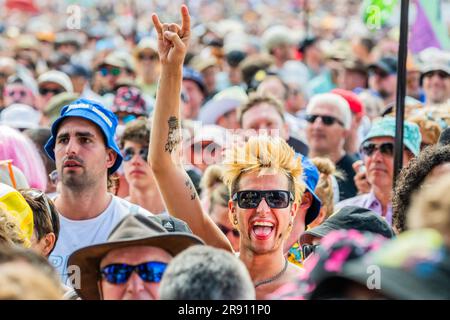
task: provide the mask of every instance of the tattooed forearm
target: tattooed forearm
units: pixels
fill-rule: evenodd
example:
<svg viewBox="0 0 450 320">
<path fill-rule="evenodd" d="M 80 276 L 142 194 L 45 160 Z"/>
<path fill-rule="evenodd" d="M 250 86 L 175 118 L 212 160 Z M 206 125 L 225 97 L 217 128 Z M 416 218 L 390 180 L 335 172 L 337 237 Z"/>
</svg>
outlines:
<svg viewBox="0 0 450 320">
<path fill-rule="evenodd" d="M 197 195 L 196 191 L 190 179 L 187 179 L 185 182 L 186 187 L 189 188 L 191 200 L 195 200 Z"/>
<path fill-rule="evenodd" d="M 178 132 L 179 127 L 179 123 L 178 119 L 174 116 L 173 116 L 169 118 L 168 123 L 169 128 L 168 135 L 167 143 L 165 145 L 165 151 L 171 153 L 176 148 L 180 141 L 179 130 Z"/>
</svg>

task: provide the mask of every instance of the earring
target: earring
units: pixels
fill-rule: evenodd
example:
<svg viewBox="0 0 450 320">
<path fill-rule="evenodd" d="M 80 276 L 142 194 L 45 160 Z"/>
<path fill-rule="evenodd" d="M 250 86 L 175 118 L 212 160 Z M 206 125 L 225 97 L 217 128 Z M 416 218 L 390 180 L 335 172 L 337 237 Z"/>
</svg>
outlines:
<svg viewBox="0 0 450 320">
<path fill-rule="evenodd" d="M 238 221 L 236 216 L 234 214 L 233 219 L 233 223 L 236 227 L 238 225 Z"/>
</svg>

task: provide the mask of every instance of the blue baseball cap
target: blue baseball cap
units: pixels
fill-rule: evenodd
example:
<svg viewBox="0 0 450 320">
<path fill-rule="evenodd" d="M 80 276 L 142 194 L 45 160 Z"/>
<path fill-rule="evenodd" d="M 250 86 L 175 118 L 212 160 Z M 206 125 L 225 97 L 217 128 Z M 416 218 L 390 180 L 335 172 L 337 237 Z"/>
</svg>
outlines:
<svg viewBox="0 0 450 320">
<path fill-rule="evenodd" d="M 110 148 L 116 152 L 117 156 L 116 160 L 113 166 L 108 170 L 110 174 L 114 173 L 120 166 L 122 161 L 122 156 L 119 148 L 114 138 L 115 132 L 118 122 L 117 118 L 113 112 L 107 109 L 98 103 L 87 99 L 79 99 L 63 107 L 61 111 L 60 117 L 56 119 L 51 128 L 52 135 L 47 142 L 44 148 L 48 156 L 55 162 L 54 146 L 55 148 L 55 139 L 59 126 L 66 117 L 80 117 L 90 121 L 97 125 L 100 128 L 104 135 L 107 147 Z"/>
<path fill-rule="evenodd" d="M 311 161 L 308 157 L 302 155 L 301 158 L 303 170 L 303 179 L 306 185 L 306 190 L 313 196 L 313 200 L 311 205 L 307 211 L 305 219 L 305 225 L 308 225 L 315 220 L 318 215 L 320 211 L 321 206 L 321 202 L 317 195 L 316 195 L 314 191 L 319 179 L 319 172 L 317 168 Z"/>
</svg>

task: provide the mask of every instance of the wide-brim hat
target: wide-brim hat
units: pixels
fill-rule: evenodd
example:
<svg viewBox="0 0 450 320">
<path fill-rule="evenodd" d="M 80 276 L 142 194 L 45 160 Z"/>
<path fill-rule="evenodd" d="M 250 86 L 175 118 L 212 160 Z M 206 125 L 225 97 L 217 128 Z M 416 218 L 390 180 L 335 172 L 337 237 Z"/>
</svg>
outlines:
<svg viewBox="0 0 450 320">
<path fill-rule="evenodd" d="M 106 243 L 89 246 L 76 251 L 69 257 L 68 266 L 78 266 L 80 273 L 80 287 L 75 289 L 79 296 L 85 300 L 99 300 L 100 296 L 98 288 L 98 282 L 100 278 L 100 265 L 101 261 L 110 251 L 133 246 L 146 246 L 157 247 L 167 251 L 170 255 L 174 256 L 191 246 L 196 245 L 203 245 L 204 243 L 201 239 L 194 235 L 186 232 L 168 232 L 157 220 L 138 214 L 129 214 L 115 227 L 109 236 Z"/>
</svg>

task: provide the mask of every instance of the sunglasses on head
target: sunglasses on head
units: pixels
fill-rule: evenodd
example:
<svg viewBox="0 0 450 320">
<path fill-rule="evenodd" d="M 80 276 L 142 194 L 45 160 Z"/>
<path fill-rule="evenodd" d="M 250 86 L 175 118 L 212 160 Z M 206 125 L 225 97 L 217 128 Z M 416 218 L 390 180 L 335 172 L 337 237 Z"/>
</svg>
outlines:
<svg viewBox="0 0 450 320">
<path fill-rule="evenodd" d="M 49 93 L 53 93 L 51 94 L 56 95 L 64 91 L 60 89 L 53 89 L 47 88 L 43 87 L 45 88 L 39 88 L 39 93 L 42 95 L 47 95 Z"/>
<path fill-rule="evenodd" d="M 136 149 L 130 147 L 123 150 L 123 160 L 127 162 L 128 161 L 129 161 L 133 158 L 136 153 Z M 148 153 L 148 148 L 143 148 L 139 150 L 139 154 L 141 157 L 145 162 L 147 161 Z"/>
<path fill-rule="evenodd" d="M 269 207 L 279 209 L 288 207 L 290 203 L 294 198 L 290 191 L 282 190 L 243 190 L 245 191 L 240 191 L 233 194 L 232 200 L 237 202 L 240 208 L 246 209 L 250 209 L 257 208 L 263 198 L 264 198 Z"/>
<path fill-rule="evenodd" d="M 332 116 L 316 115 L 306 115 L 306 121 L 310 122 L 308 123 L 314 123 L 318 117 L 319 118 L 320 118 L 325 125 L 330 126 L 334 124 L 336 122 L 342 126 L 344 126 L 343 122 L 336 118 Z"/>
<path fill-rule="evenodd" d="M 393 156 L 394 149 L 394 145 L 392 142 L 388 142 L 382 143 L 378 145 L 374 143 L 370 142 L 367 142 L 362 145 L 361 149 L 361 153 L 366 156 L 371 156 L 378 150 L 384 155 L 389 156 Z"/>
<path fill-rule="evenodd" d="M 108 76 L 106 75 L 110 74 L 114 76 L 119 76 L 121 73 L 121 69 L 116 67 L 109 68 L 107 67 L 102 67 L 98 70 L 103 77 Z"/>
<path fill-rule="evenodd" d="M 217 224 L 217 225 L 222 232 L 226 235 L 228 235 L 231 231 L 233 235 L 233 236 L 238 237 L 240 236 L 239 231 L 235 229 L 229 228 L 221 224 Z"/>
<path fill-rule="evenodd" d="M 154 261 L 148 261 L 150 262 L 145 262 L 138 265 L 120 264 L 111 264 L 104 267 L 100 270 L 102 277 L 108 282 L 112 284 L 123 284 L 127 282 L 133 272 L 136 272 L 139 276 L 144 282 L 155 283 L 159 283 L 167 267 L 167 263 L 160 262 Z"/>
<path fill-rule="evenodd" d="M 141 54 L 138 55 L 138 59 L 141 60 L 156 60 L 160 57 L 156 54 L 149 54 L 151 55 L 141 53 Z"/>
</svg>

